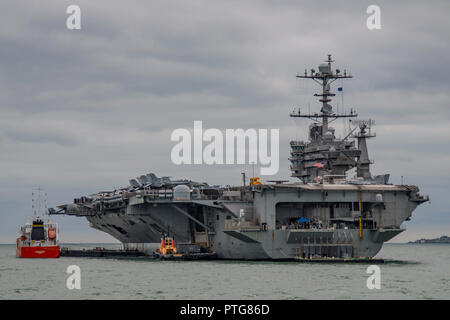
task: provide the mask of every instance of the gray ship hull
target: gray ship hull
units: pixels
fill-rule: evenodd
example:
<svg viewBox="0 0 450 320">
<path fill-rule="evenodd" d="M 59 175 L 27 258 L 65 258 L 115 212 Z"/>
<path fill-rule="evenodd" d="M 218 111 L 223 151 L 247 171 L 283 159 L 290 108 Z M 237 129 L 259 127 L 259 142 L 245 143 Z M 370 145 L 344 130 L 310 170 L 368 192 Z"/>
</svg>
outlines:
<svg viewBox="0 0 450 320">
<path fill-rule="evenodd" d="M 219 259 L 246 259 L 250 260 L 307 258 L 309 257 L 372 258 L 378 253 L 384 243 L 403 231 L 400 224 L 410 218 L 413 211 L 419 203 L 428 200 L 418 195 L 417 187 L 388 185 L 359 185 L 301 184 L 285 185 L 260 185 L 248 190 L 241 188 L 239 199 L 224 197 L 213 200 L 200 199 L 196 200 L 188 200 L 158 199 L 144 193 L 126 198 L 122 197 L 112 202 L 110 206 L 99 211 L 86 209 L 83 205 L 73 206 L 64 213 L 85 216 L 93 227 L 111 235 L 123 243 L 126 248 L 134 248 L 152 254 L 163 233 L 173 235 L 178 243 L 186 243 L 197 244 L 217 253 Z M 299 217 L 305 217 L 312 221 L 320 222 L 320 227 L 299 228 L 291 222 Z"/>
</svg>

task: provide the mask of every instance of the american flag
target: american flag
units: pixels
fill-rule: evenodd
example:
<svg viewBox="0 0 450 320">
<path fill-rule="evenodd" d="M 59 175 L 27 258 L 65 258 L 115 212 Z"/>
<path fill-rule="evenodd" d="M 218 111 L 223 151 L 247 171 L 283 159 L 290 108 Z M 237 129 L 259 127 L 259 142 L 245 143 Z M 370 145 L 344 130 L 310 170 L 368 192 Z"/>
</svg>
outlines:
<svg viewBox="0 0 450 320">
<path fill-rule="evenodd" d="M 318 162 L 313 165 L 313 166 L 317 168 L 323 168 L 324 166 L 324 164 L 319 162 Z"/>
</svg>

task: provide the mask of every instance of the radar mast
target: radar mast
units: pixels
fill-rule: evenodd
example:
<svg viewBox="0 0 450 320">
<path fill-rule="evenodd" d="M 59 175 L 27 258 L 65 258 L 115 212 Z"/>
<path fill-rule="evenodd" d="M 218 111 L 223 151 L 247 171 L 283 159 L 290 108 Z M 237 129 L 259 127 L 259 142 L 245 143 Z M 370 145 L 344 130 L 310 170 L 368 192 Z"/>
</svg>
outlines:
<svg viewBox="0 0 450 320">
<path fill-rule="evenodd" d="M 345 69 L 343 75 L 339 69 L 337 69 L 333 72 L 331 64 L 335 61 L 331 59 L 331 54 L 328 54 L 328 59 L 323 63 L 318 66 L 318 73 L 312 68 L 309 75 L 305 69 L 304 75 L 297 74 L 296 78 L 307 79 L 312 79 L 322 87 L 322 93 L 313 95 L 316 97 L 320 97 L 319 101 L 322 103 L 321 114 L 305 114 L 301 113 L 300 108 L 295 112 L 291 113 L 289 117 L 307 118 L 322 123 L 322 137 L 328 132 L 328 123 L 340 118 L 350 118 L 357 117 L 357 115 L 352 108 L 349 114 L 335 114 L 332 107 L 329 103 L 333 100 L 330 98 L 336 95 L 330 91 L 330 86 L 335 80 L 352 78 Z"/>
<path fill-rule="evenodd" d="M 322 104 L 320 113 L 301 113 L 300 108 L 289 115 L 295 118 L 306 118 L 314 121 L 309 127 L 309 141 L 291 141 L 291 166 L 292 176 L 300 179 L 304 182 L 318 182 L 327 180 L 329 182 L 346 180 L 346 172 L 354 167 L 358 168 L 357 172 L 359 177 L 370 178 L 369 166 L 371 162 L 368 157 L 367 147 L 365 139 L 372 135 L 365 130 L 370 128 L 371 122 L 365 122 L 358 137 L 352 135 L 356 128 L 352 130 L 342 139 L 337 139 L 334 133 L 334 129 L 328 124 L 340 118 L 356 118 L 357 114 L 352 108 L 349 113 L 335 113 L 331 104 L 332 98 L 336 94 L 331 92 L 330 85 L 338 79 L 348 79 L 353 77 L 345 69 L 343 73 L 338 69 L 332 70 L 333 59 L 329 53 L 326 61 L 318 66 L 318 71 L 311 69 L 309 75 L 306 69 L 303 75 L 299 74 L 295 77 L 302 79 L 311 79 L 320 85 L 322 89 L 321 93 L 314 94 Z M 349 136 L 358 139 L 358 149 L 355 145 L 355 141 L 348 141 Z"/>
</svg>

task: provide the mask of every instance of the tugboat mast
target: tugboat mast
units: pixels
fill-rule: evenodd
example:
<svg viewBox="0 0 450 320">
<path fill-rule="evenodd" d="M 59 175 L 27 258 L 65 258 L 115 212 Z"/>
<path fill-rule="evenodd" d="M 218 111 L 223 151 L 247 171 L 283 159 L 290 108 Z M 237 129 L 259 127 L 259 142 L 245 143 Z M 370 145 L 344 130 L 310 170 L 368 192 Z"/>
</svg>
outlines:
<svg viewBox="0 0 450 320">
<path fill-rule="evenodd" d="M 36 205 L 35 202 L 34 197 L 35 193 L 33 191 L 32 194 L 32 198 L 33 206 L 32 204 L 34 214 L 33 219 L 38 218 L 40 217 L 41 209 L 41 205 L 40 194 L 41 188 L 39 187 L 34 190 L 37 191 L 37 203 Z M 37 204 L 37 212 L 36 209 L 35 205 L 36 206 Z"/>
</svg>

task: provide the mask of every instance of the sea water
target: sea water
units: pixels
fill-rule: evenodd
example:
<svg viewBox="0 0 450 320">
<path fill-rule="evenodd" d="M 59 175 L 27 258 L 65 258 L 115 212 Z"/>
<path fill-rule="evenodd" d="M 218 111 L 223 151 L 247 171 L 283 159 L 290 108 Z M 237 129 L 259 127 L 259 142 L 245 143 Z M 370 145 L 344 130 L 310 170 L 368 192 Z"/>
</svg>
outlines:
<svg viewBox="0 0 450 320">
<path fill-rule="evenodd" d="M 0 299 L 450 299 L 450 244 L 385 244 L 377 257 L 386 259 L 385 264 L 378 264 L 381 272 L 381 289 L 368 289 L 367 280 L 370 275 L 366 272 L 369 264 L 332 264 L 283 262 L 221 261 L 161 261 L 148 258 L 82 258 L 62 257 L 58 259 L 16 259 L 14 245 L 0 245 Z M 69 290 L 66 284 L 67 280 L 71 275 L 67 273 L 67 268 L 73 264 L 80 268 L 81 288 Z M 111 249 L 119 245 L 101 245 Z M 94 247 L 99 245 L 83 245 L 77 247 Z"/>
</svg>

